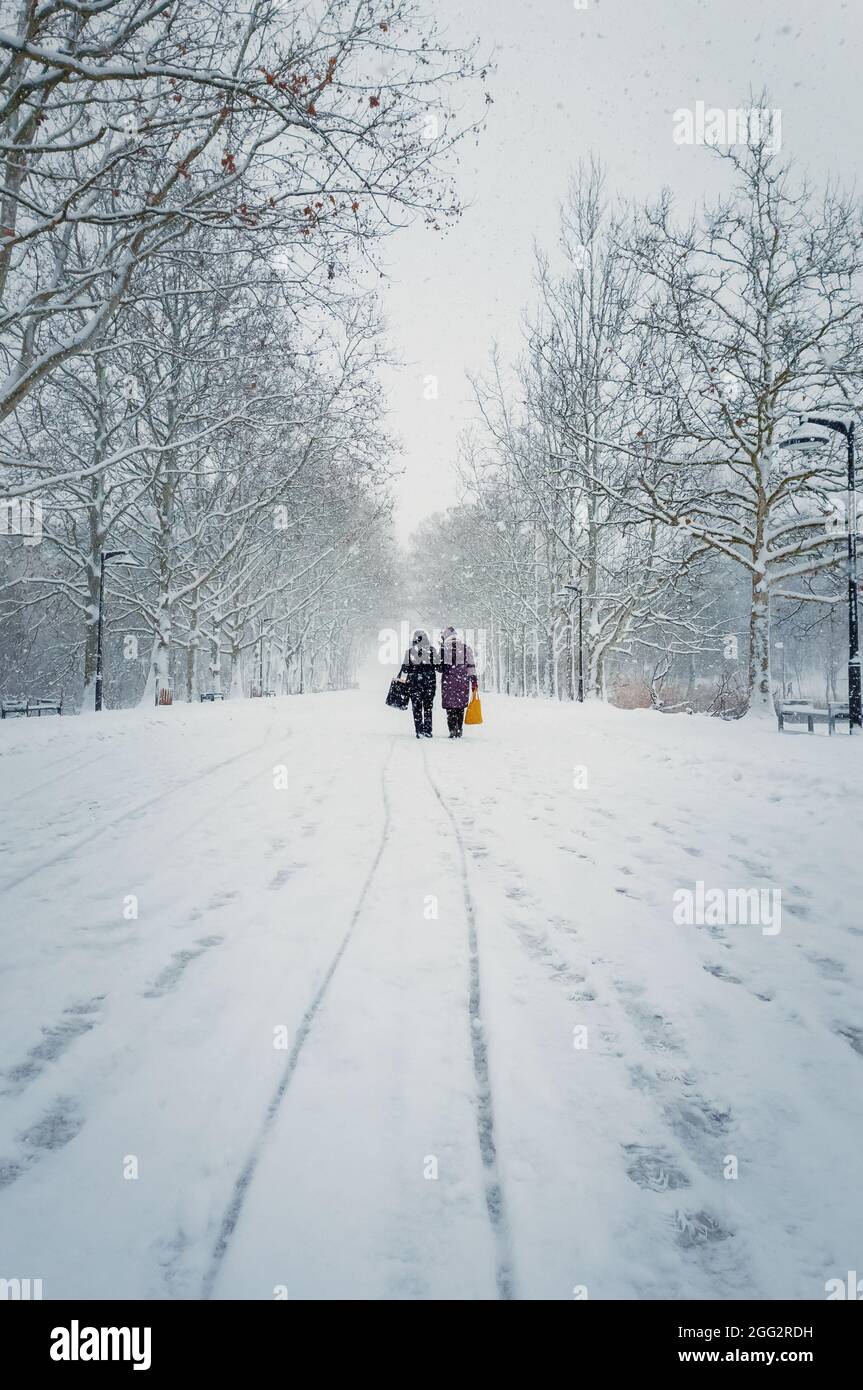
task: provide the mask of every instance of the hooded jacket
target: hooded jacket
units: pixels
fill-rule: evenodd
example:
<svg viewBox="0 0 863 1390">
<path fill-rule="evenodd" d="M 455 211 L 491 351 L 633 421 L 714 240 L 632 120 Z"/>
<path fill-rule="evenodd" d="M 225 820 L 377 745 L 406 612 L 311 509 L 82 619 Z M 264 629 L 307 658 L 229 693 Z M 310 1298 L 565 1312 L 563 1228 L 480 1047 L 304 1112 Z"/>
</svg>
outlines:
<svg viewBox="0 0 863 1390">
<path fill-rule="evenodd" d="M 441 671 L 442 704 L 445 709 L 455 709 L 466 708 L 470 700 L 471 687 L 477 683 L 477 674 L 473 650 L 459 639 L 454 628 L 450 625 L 443 632 L 439 656 L 439 663 Z"/>
<path fill-rule="evenodd" d="M 436 653 L 426 632 L 419 629 L 415 631 L 411 645 L 407 650 L 399 674 L 407 677 L 411 699 L 421 698 L 428 702 L 434 699 L 436 688 Z"/>
</svg>

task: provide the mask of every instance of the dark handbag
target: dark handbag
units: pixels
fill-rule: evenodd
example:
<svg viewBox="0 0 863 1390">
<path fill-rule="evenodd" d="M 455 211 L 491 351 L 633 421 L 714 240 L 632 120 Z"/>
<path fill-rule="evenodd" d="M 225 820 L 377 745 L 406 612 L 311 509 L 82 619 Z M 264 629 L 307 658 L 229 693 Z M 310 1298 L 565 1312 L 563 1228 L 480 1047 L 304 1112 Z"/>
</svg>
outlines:
<svg viewBox="0 0 863 1390">
<path fill-rule="evenodd" d="M 399 709 L 406 709 L 410 701 L 410 696 L 408 683 L 393 679 L 390 686 L 389 692 L 386 698 L 386 704 L 391 707 Z"/>
</svg>

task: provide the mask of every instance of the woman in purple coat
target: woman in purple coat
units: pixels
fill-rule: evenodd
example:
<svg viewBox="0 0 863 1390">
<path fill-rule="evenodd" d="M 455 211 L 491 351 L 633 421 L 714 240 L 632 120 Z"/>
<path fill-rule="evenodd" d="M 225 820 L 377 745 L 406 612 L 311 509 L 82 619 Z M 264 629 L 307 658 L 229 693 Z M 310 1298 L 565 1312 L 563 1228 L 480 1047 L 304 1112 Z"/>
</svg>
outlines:
<svg viewBox="0 0 863 1390">
<path fill-rule="evenodd" d="M 442 634 L 440 657 L 442 704 L 446 711 L 450 738 L 458 738 L 462 736 L 465 711 L 471 697 L 471 690 L 479 689 L 473 650 L 459 639 L 454 627 L 448 626 Z"/>
</svg>

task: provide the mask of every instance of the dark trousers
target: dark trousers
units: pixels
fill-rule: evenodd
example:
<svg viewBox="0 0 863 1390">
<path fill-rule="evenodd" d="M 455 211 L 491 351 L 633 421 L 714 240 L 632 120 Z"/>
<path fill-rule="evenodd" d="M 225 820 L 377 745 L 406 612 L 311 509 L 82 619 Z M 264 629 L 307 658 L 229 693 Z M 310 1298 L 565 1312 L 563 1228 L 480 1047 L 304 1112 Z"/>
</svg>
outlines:
<svg viewBox="0 0 863 1390">
<path fill-rule="evenodd" d="M 414 723 L 417 735 L 432 734 L 432 716 L 434 696 L 434 689 L 429 693 L 421 689 L 415 692 L 411 692 L 411 700 Z"/>
<path fill-rule="evenodd" d="M 461 737 L 465 713 L 465 708 L 447 709 L 447 723 L 450 734 L 456 737 Z"/>
</svg>

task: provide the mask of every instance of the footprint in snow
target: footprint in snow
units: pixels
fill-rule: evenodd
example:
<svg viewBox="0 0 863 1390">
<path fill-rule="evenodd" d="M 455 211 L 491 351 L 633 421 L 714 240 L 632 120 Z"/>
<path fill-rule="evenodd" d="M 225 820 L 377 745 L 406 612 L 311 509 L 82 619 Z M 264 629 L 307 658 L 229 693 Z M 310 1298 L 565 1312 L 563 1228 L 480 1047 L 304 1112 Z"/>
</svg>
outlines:
<svg viewBox="0 0 863 1390">
<path fill-rule="evenodd" d="M 84 1125 L 84 1119 L 76 1102 L 71 1097 L 59 1097 L 46 1113 L 33 1125 L 21 1134 L 21 1142 L 30 1149 L 40 1151 L 52 1151 L 63 1147 L 74 1139 Z"/>
<path fill-rule="evenodd" d="M 619 1058 L 623 1056 L 623 1051 L 619 1046 L 619 1041 L 618 1036 L 612 1028 L 606 1027 L 600 1027 L 599 1031 L 600 1047 L 600 1052 L 605 1056 Z"/>
<path fill-rule="evenodd" d="M 738 863 L 750 874 L 757 879 L 768 880 L 771 876 L 770 869 L 761 864 L 751 860 L 743 856 L 735 856 L 728 856 L 733 859 Z"/>
<path fill-rule="evenodd" d="M 5 1076 L 13 1085 L 13 1092 L 19 1093 L 44 1070 L 45 1065 L 58 1059 L 77 1038 L 92 1030 L 98 1022 L 104 995 L 98 995 L 89 1000 L 73 1004 L 64 1010 L 64 1017 L 51 1026 L 42 1026 L 42 1039 L 29 1051 L 24 1059 L 6 1070 Z"/>
<path fill-rule="evenodd" d="M 812 901 L 815 896 L 812 891 L 805 887 L 800 885 L 790 885 L 790 892 L 796 898 Z"/>
<path fill-rule="evenodd" d="M 812 919 L 812 910 L 805 904 L 797 902 L 790 902 L 786 904 L 784 902 L 783 907 L 786 912 L 804 922 Z"/>
<path fill-rule="evenodd" d="M 161 1238 L 154 1242 L 153 1251 L 162 1270 L 162 1275 L 166 1288 L 174 1298 L 192 1297 L 191 1290 L 192 1277 L 190 1271 L 183 1268 L 183 1260 L 192 1243 L 182 1227 L 178 1227 L 174 1235 Z"/>
<path fill-rule="evenodd" d="M 841 1024 L 836 1026 L 835 1030 L 838 1035 L 849 1042 L 854 1051 L 863 1057 L 863 1029 L 849 1024 Z"/>
<path fill-rule="evenodd" d="M 506 920 L 515 930 L 519 940 L 533 958 L 548 958 L 552 953 L 551 948 L 543 937 L 523 923 L 511 918 Z"/>
<path fill-rule="evenodd" d="M 561 961 L 553 963 L 550 967 L 551 977 L 556 983 L 565 984 L 583 983 L 584 977 L 569 968 L 567 964 Z M 578 997 L 592 1000 L 595 996 L 587 991 Z"/>
<path fill-rule="evenodd" d="M 595 866 L 595 860 L 589 855 L 577 849 L 573 846 L 561 844 L 557 846 L 558 849 L 574 855 L 577 859 Z"/>
<path fill-rule="evenodd" d="M 654 1092 L 657 1088 L 657 1081 L 655 1076 L 650 1074 L 641 1064 L 635 1064 L 628 1068 L 631 1083 L 634 1088 L 641 1092 Z"/>
<path fill-rule="evenodd" d="M 569 935 L 578 936 L 578 929 L 570 920 L 556 915 L 548 917 L 550 925 L 559 930 L 564 932 Z"/>
<path fill-rule="evenodd" d="M 811 955 L 807 954 L 806 958 L 817 968 L 820 974 L 826 978 L 834 980 L 843 978 L 846 974 L 845 966 L 840 962 L 826 956 Z"/>
<path fill-rule="evenodd" d="M 680 1040 L 676 1035 L 672 1025 L 663 1015 L 651 1011 L 640 1005 L 631 1003 L 624 1006 L 628 1014 L 638 1029 L 646 1046 L 653 1052 L 679 1052 L 681 1048 Z"/>
<path fill-rule="evenodd" d="M 626 1156 L 626 1171 L 631 1180 L 643 1189 L 659 1192 L 684 1188 L 690 1186 L 689 1180 L 677 1165 L 667 1151 L 661 1148 L 651 1148 L 635 1144 L 623 1145 Z"/>
<path fill-rule="evenodd" d="M 214 946 L 220 944 L 225 938 L 218 936 L 209 936 L 200 939 L 197 945 L 198 949 L 175 952 L 169 965 L 162 970 L 149 989 L 144 992 L 144 998 L 157 998 L 172 990 L 176 986 L 190 964 Z"/>
<path fill-rule="evenodd" d="M 729 983 L 742 984 L 741 978 L 735 975 L 720 964 L 706 964 L 702 967 L 706 972 L 719 979 Z"/>
<path fill-rule="evenodd" d="M 665 1113 L 670 1127 L 684 1139 L 703 1136 L 718 1138 L 727 1134 L 732 1124 L 732 1115 L 730 1110 L 722 1110 L 710 1105 L 703 1097 L 692 1096 L 666 1108 Z"/>
<path fill-rule="evenodd" d="M 727 1136 L 732 1124 L 732 1112 L 713 1107 L 701 1097 L 694 1095 L 681 1098 L 663 1107 L 663 1113 L 669 1128 L 708 1175 L 717 1175 L 720 1171 L 720 1164 L 727 1150 Z"/>
<path fill-rule="evenodd" d="M 709 923 L 696 923 L 694 928 L 698 931 L 704 931 L 718 944 L 730 948 L 726 935 L 725 928 L 719 924 Z"/>
<path fill-rule="evenodd" d="M 9 1186 L 25 1173 L 25 1166 L 16 1160 L 0 1158 L 0 1192 L 4 1188 Z"/>
<path fill-rule="evenodd" d="M 25 1149 L 21 1159 L 0 1159 L 0 1190 L 13 1184 L 45 1153 L 61 1148 L 75 1138 L 83 1126 L 84 1120 L 77 1104 L 72 1098 L 63 1096 L 58 1098 L 39 1120 L 18 1136 Z"/>
<path fill-rule="evenodd" d="M 210 899 L 206 905 L 206 910 L 211 911 L 217 910 L 226 905 L 238 896 L 237 890 L 228 890 L 216 893 Z"/>
<path fill-rule="evenodd" d="M 721 1225 L 719 1221 L 706 1211 L 688 1212 L 679 1209 L 672 1218 L 678 1246 L 686 1250 L 692 1249 L 731 1238 L 734 1233 Z"/>
<path fill-rule="evenodd" d="M 688 1088 L 693 1087 L 696 1083 L 696 1078 L 690 1073 L 683 1069 L 673 1066 L 657 1066 L 656 1075 L 657 1081 L 667 1085 L 671 1084 Z"/>
<path fill-rule="evenodd" d="M 277 890 L 285 885 L 303 865 L 298 863 L 287 865 L 278 871 L 268 886 L 270 890 Z"/>
<path fill-rule="evenodd" d="M 547 968 L 550 977 L 554 983 L 564 985 L 585 984 L 585 976 L 571 967 L 567 961 L 557 956 L 544 933 L 533 929 L 518 920 L 509 918 L 506 923 L 515 930 L 519 940 L 529 955 Z M 568 994 L 567 1000 L 581 1002 L 594 1002 L 595 996 L 590 988 Z"/>
</svg>

